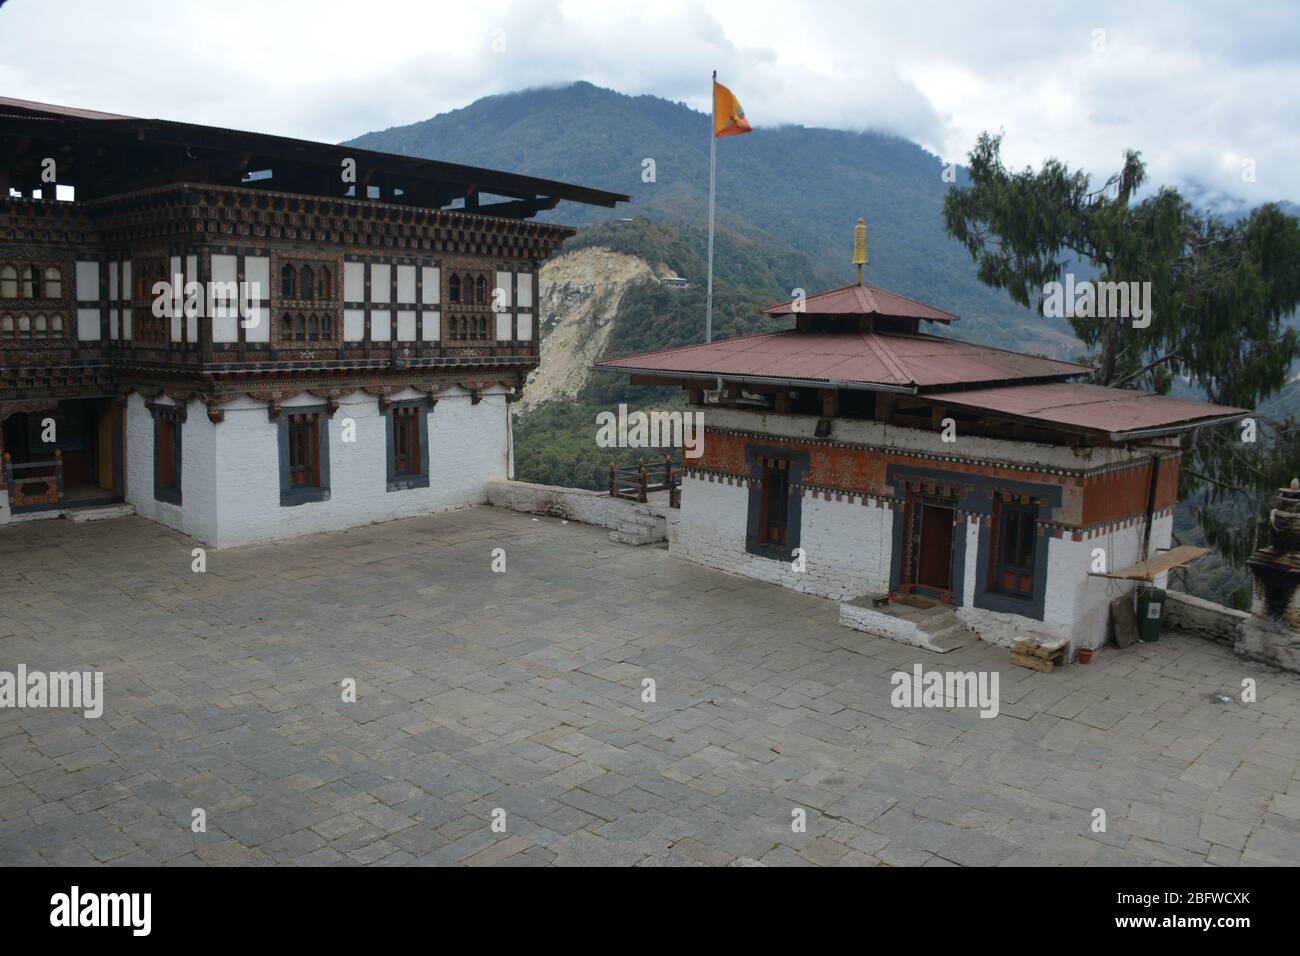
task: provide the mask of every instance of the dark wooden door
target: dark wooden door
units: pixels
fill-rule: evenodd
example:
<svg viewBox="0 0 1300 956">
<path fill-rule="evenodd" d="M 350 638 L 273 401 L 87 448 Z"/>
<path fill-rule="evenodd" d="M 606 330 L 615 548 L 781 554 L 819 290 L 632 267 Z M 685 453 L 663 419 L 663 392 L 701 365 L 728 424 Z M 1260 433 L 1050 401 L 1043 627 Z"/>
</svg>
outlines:
<svg viewBox="0 0 1300 956">
<path fill-rule="evenodd" d="M 945 507 L 927 504 L 922 506 L 921 517 L 920 546 L 917 567 L 917 584 L 946 591 L 950 588 L 953 526 L 953 509 Z"/>
</svg>

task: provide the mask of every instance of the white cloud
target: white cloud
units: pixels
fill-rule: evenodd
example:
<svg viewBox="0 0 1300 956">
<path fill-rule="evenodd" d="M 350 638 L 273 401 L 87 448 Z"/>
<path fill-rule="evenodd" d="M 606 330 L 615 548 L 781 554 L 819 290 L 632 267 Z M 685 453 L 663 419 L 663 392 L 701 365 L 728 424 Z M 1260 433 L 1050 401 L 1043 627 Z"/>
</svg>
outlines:
<svg viewBox="0 0 1300 956">
<path fill-rule="evenodd" d="M 999 0 L 968 4 L 747 0 L 619 2 L 604 0 L 483 0 L 472 5 L 388 0 L 275 3 L 247 0 L 181 6 L 167 0 L 104 3 L 87 0 L 12 0 L 0 9 L 0 91 L 19 97 L 334 141 L 456 109 L 483 95 L 583 79 L 631 94 L 649 93 L 707 110 L 710 70 L 735 89 L 755 125 L 800 124 L 889 131 L 918 141 L 946 158 L 962 158 L 981 130 L 1005 130 L 1004 155 L 1016 165 L 1036 165 L 1050 155 L 1102 175 L 1115 169 L 1127 147 L 1143 151 L 1155 183 L 1190 184 L 1255 202 L 1300 198 L 1300 53 L 1300 7 L 1289 2 L 1184 6 L 1098 0 L 1090 4 L 1029 4 Z M 1256 182 L 1242 182 L 1241 159 L 1255 160 Z"/>
</svg>

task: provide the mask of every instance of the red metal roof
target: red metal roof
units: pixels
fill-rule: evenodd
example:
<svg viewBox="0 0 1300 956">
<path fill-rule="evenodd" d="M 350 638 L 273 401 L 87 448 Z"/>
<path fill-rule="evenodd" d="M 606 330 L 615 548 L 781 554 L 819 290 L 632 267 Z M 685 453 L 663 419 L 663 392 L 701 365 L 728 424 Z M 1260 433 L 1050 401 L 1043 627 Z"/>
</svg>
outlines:
<svg viewBox="0 0 1300 956">
<path fill-rule="evenodd" d="M 1089 368 L 1069 363 L 1010 352 L 981 345 L 933 336 L 875 332 L 821 333 L 782 331 L 652 352 L 599 362 L 599 368 L 662 374 L 670 377 L 675 373 L 696 376 L 743 376 L 805 381 L 849 382 L 911 389 L 1073 376 L 1088 372 Z"/>
<path fill-rule="evenodd" d="M 957 316 L 881 289 L 866 285 L 852 285 L 818 294 L 802 301 L 798 310 L 795 300 L 763 310 L 765 314 L 778 315 L 796 314 L 821 315 L 879 315 L 906 318 L 914 318 L 946 323 L 958 320 Z"/>
<path fill-rule="evenodd" d="M 1025 420 L 1106 433 L 1115 436 L 1158 429 L 1179 430 L 1174 426 L 1194 427 L 1215 419 L 1232 420 L 1251 414 L 1247 410 L 1173 398 L 1152 393 L 1075 383 L 1046 383 L 992 388 L 955 392 L 931 397 L 945 404 L 1001 414 Z"/>
</svg>

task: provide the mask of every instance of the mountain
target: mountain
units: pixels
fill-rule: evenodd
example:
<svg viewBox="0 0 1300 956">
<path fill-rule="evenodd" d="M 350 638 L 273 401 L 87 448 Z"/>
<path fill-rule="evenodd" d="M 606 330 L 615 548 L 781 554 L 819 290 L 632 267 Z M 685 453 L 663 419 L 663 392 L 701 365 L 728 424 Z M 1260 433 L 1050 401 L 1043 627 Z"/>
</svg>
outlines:
<svg viewBox="0 0 1300 956">
<path fill-rule="evenodd" d="M 541 218 L 584 227 L 541 272 L 543 362 L 515 410 L 516 474 L 526 480 L 590 488 L 605 487 L 611 451 L 595 444 L 595 414 L 626 401 L 632 408 L 682 407 L 680 390 L 629 385 L 621 376 L 587 374 L 594 359 L 702 341 L 710 117 L 654 96 L 628 96 L 585 83 L 494 96 L 418 123 L 365 134 L 350 142 L 360 147 L 502 169 L 627 193 L 633 201 L 615 210 L 564 204 Z M 1065 322 L 1048 320 L 1011 303 L 1004 292 L 981 285 L 966 251 L 946 236 L 940 214 L 947 183 L 939 158 L 912 143 L 887 135 L 785 126 L 718 142 L 714 328 L 719 339 L 784 326 L 760 312 L 800 287 L 811 293 L 849 283 L 852 227 L 859 216 L 866 217 L 870 240 L 869 282 L 961 315 L 949 334 L 1033 353 L 1073 359 L 1081 349 Z M 1241 600 L 1246 576 L 1212 555 L 1179 579 L 1191 591 L 1216 600 Z M 1251 212 L 1246 202 L 1188 183 L 1183 194 L 1195 205 L 1234 221 Z M 1259 407 L 1261 417 L 1278 418 L 1300 411 L 1300 375 Z M 1188 502 L 1178 513 L 1177 534 L 1184 544 L 1202 541 Z M 686 289 L 664 285 L 657 280 L 672 273 L 690 280 Z M 1201 390 L 1176 381 L 1174 394 L 1203 399 Z M 963 186 L 969 181 L 965 168 L 955 167 L 948 178 Z"/>
<path fill-rule="evenodd" d="M 940 159 L 911 142 L 882 134 L 787 126 L 718 141 L 717 224 L 739 241 L 759 244 L 775 256 L 774 270 L 782 283 L 773 302 L 800 286 L 810 293 L 851 282 L 852 227 L 861 215 L 869 227 L 870 282 L 961 315 L 952 335 L 998 343 L 1016 341 L 1023 350 L 1068 357 L 1078 348 L 1065 323 L 1049 321 L 1013 304 L 1003 292 L 982 286 L 966 251 L 945 235 L 940 213 L 946 184 Z M 616 210 L 564 204 L 546 217 L 579 226 L 636 216 L 701 231 L 707 222 L 709 116 L 654 96 L 633 97 L 584 83 L 492 96 L 422 122 L 361 135 L 349 145 L 503 169 L 628 193 L 634 200 Z M 964 168 L 956 168 L 956 183 L 968 182 Z M 646 159 L 653 161 L 653 182 L 648 180 Z M 686 277 L 699 283 L 704 277 L 695 270 Z"/>
</svg>

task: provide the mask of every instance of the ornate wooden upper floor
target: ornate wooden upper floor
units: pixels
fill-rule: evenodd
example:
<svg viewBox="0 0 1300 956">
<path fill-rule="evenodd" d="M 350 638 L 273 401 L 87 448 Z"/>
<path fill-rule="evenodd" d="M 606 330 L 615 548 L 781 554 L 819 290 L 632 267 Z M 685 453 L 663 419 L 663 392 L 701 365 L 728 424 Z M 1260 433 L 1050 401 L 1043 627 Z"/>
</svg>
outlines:
<svg viewBox="0 0 1300 956">
<path fill-rule="evenodd" d="M 611 205 L 628 197 L 525 176 L 267 136 L 0 99 L 0 336 L 0 398 L 97 390 L 105 379 L 128 385 L 146 381 L 196 385 L 210 391 L 267 381 L 371 381 L 386 374 L 482 371 L 520 382 L 538 360 L 538 268 L 574 230 L 526 218 L 563 200 Z"/>
</svg>

